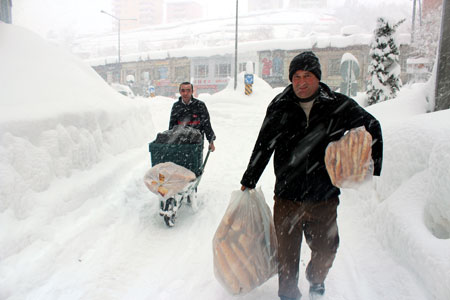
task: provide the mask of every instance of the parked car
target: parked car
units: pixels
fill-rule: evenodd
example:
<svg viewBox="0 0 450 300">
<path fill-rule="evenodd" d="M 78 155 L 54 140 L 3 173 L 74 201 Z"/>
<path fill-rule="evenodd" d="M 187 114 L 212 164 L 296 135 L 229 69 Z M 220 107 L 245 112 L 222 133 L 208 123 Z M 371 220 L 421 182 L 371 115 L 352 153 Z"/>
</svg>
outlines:
<svg viewBox="0 0 450 300">
<path fill-rule="evenodd" d="M 128 97 L 132 98 L 136 97 L 135 96 L 133 92 L 129 86 L 116 83 L 112 83 L 111 86 L 113 88 L 121 94 L 122 94 Z"/>
</svg>

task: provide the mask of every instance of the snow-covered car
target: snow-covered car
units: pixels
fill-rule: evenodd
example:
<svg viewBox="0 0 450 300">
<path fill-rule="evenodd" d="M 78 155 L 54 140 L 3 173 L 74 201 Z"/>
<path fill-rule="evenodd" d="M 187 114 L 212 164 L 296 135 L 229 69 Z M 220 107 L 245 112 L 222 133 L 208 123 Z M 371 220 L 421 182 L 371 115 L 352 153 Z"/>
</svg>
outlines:
<svg viewBox="0 0 450 300">
<path fill-rule="evenodd" d="M 132 98 L 136 97 L 135 96 L 133 92 L 129 86 L 116 83 L 112 83 L 111 86 L 113 88 L 121 94 L 122 94 L 128 97 Z"/>
</svg>

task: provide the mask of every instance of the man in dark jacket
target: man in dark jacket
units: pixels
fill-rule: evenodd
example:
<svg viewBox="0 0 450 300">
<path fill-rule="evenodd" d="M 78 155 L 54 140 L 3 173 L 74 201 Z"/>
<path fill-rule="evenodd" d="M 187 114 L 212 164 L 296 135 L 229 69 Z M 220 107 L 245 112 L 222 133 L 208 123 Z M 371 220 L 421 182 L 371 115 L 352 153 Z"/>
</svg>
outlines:
<svg viewBox="0 0 450 300">
<path fill-rule="evenodd" d="M 275 97 L 269 105 L 246 171 L 241 181 L 242 190 L 254 188 L 274 152 L 274 170 L 276 177 L 274 196 L 274 222 L 278 240 L 279 284 L 278 294 L 282 300 L 300 299 L 301 295 L 298 287 L 300 250 L 303 233 L 311 251 L 311 259 L 306 269 L 306 276 L 310 284 L 310 299 L 322 295 L 325 291 L 324 281 L 334 260 L 339 243 L 339 237 L 336 219 L 340 190 L 332 184 L 326 169 L 324 159 L 326 147 L 331 142 L 340 139 L 346 131 L 363 125 L 373 138 L 372 157 L 374 164 L 374 175 L 380 176 L 382 161 L 382 135 L 379 122 L 352 99 L 344 95 L 330 91 L 328 86 L 320 82 L 321 72 L 319 60 L 313 52 L 308 51 L 295 56 L 289 65 L 289 78 L 292 83 L 280 94 Z"/>
<path fill-rule="evenodd" d="M 209 148 L 212 152 L 215 150 L 214 141 L 216 137 L 212 128 L 208 111 L 205 103 L 193 97 L 193 85 L 189 82 L 182 82 L 179 88 L 180 96 L 178 101 L 173 104 L 170 117 L 169 126 L 169 130 L 173 128 L 176 125 L 189 126 L 199 130 L 202 134 L 202 136 L 206 136 L 209 143 Z"/>
</svg>

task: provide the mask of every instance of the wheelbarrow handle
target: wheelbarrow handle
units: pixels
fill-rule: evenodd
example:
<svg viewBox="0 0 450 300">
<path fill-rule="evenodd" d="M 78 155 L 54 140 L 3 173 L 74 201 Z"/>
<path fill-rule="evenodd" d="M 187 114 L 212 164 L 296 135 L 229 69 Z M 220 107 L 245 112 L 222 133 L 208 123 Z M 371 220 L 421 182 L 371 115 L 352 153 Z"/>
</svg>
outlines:
<svg viewBox="0 0 450 300">
<path fill-rule="evenodd" d="M 208 151 L 204 161 L 200 169 L 200 174 L 203 174 L 204 169 L 207 161 L 209 157 L 211 151 L 212 150 L 208 148 Z"/>
</svg>

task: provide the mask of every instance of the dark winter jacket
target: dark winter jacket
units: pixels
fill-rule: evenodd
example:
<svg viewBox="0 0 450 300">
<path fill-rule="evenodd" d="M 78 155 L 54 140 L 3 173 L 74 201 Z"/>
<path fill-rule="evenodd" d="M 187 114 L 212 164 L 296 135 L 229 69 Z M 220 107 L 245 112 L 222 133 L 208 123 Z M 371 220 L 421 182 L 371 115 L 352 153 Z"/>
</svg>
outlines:
<svg viewBox="0 0 450 300">
<path fill-rule="evenodd" d="M 201 131 L 202 135 L 206 135 L 207 140 L 211 143 L 216 138 L 210 122 L 210 116 L 205 103 L 193 97 L 188 105 L 184 104 L 180 96 L 178 101 L 173 104 L 170 117 L 169 125 L 169 129 L 171 129 L 176 125 L 190 126 Z"/>
<path fill-rule="evenodd" d="M 300 105 L 291 85 L 273 99 L 269 106 L 255 145 L 250 161 L 241 181 L 242 185 L 250 188 L 254 188 L 274 151 L 274 169 L 276 177 L 275 194 L 278 198 L 296 201 L 323 201 L 340 194 L 340 190 L 333 186 L 326 170 L 324 159 L 326 146 L 331 142 L 340 139 L 347 130 L 364 125 L 373 138 L 372 155 L 374 162 L 374 175 L 379 176 L 381 171 L 383 146 L 381 128 L 378 121 L 352 99 L 342 94 L 333 92 L 325 84 L 320 83 L 320 92 L 311 109 L 308 125 L 305 112 Z"/>
</svg>

